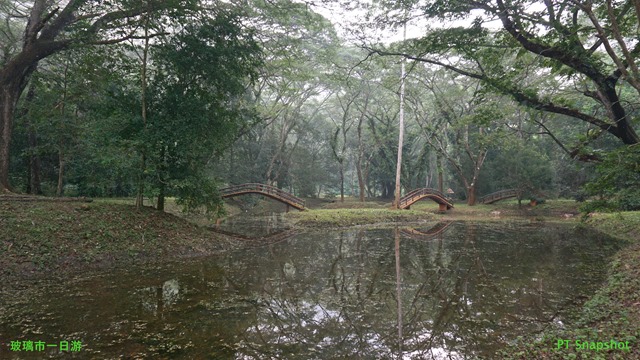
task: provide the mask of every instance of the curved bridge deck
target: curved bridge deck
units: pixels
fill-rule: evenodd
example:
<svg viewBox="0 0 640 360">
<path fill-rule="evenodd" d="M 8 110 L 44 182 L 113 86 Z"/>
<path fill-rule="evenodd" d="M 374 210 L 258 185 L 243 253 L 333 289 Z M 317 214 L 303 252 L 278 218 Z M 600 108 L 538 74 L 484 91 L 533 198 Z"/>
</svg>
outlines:
<svg viewBox="0 0 640 360">
<path fill-rule="evenodd" d="M 399 208 L 404 209 L 409 209 L 412 204 L 425 198 L 429 198 L 439 204 L 441 211 L 448 210 L 454 207 L 453 203 L 448 199 L 446 195 L 439 191 L 435 189 L 427 188 L 420 188 L 412 191 L 408 193 L 400 199 Z"/>
<path fill-rule="evenodd" d="M 305 201 L 276 187 L 258 183 L 245 183 L 247 184 L 236 185 L 225 188 L 219 190 L 222 198 L 232 197 L 251 193 L 263 195 L 291 206 L 301 211 L 305 210 Z"/>
<path fill-rule="evenodd" d="M 516 197 L 520 194 L 519 193 L 517 189 L 506 189 L 508 190 L 503 190 L 492 193 L 485 196 L 480 199 L 481 203 L 486 204 L 491 204 L 495 202 L 509 198 Z"/>
</svg>

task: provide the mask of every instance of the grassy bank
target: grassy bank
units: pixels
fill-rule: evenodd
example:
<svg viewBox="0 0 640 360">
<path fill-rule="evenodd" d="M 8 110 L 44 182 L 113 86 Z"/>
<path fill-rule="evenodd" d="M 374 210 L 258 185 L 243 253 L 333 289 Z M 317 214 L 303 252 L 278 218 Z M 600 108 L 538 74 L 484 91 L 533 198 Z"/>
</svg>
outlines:
<svg viewBox="0 0 640 360">
<path fill-rule="evenodd" d="M 0 276 L 25 276 L 47 273 L 51 271 L 70 271 L 140 262 L 161 257 L 166 259 L 215 253 L 225 250 L 225 244 L 210 231 L 171 214 L 159 212 L 151 208 L 146 207 L 138 211 L 131 205 L 100 203 L 14 202 L 0 201 Z"/>
<path fill-rule="evenodd" d="M 410 210 L 392 210 L 391 203 L 375 202 L 368 202 L 362 203 L 350 198 L 344 202 L 318 203 L 307 211 L 301 212 L 294 211 L 287 214 L 286 218 L 291 222 L 292 226 L 314 228 L 337 228 L 358 225 L 376 225 L 394 223 L 411 223 L 438 220 L 485 221 L 510 221 L 514 219 L 536 221 L 578 221 L 579 218 L 576 201 L 560 200 L 552 201 L 532 207 L 525 203 L 520 205 L 515 201 L 504 201 L 496 204 L 468 206 L 464 204 L 456 204 L 454 208 L 444 212 L 439 211 L 438 204 L 432 201 L 423 201 L 413 204 Z"/>
<path fill-rule="evenodd" d="M 405 223 L 423 222 L 434 219 L 434 215 L 423 211 L 413 210 L 397 211 L 386 209 L 320 209 L 301 212 L 292 212 L 287 214 L 288 221 L 295 227 L 324 228 L 334 228 L 347 227 L 361 225 L 378 225 L 391 224 L 400 222 Z"/>
<path fill-rule="evenodd" d="M 602 232 L 629 241 L 631 244 L 615 255 L 610 268 L 606 284 L 590 299 L 586 302 L 577 315 L 575 321 L 569 324 L 566 329 L 550 329 L 535 337 L 531 336 L 522 339 L 516 344 L 503 351 L 501 356 L 507 359 L 640 359 L 640 212 L 626 212 L 610 214 L 598 214 L 589 218 L 585 225 Z M 618 342 L 628 342 L 629 350 L 585 350 L 576 348 L 576 340 L 582 345 L 585 341 L 594 342 L 597 348 L 597 342 L 610 343 L 611 339 Z M 558 350 L 558 340 L 568 340 L 568 345 L 561 344 Z"/>
</svg>

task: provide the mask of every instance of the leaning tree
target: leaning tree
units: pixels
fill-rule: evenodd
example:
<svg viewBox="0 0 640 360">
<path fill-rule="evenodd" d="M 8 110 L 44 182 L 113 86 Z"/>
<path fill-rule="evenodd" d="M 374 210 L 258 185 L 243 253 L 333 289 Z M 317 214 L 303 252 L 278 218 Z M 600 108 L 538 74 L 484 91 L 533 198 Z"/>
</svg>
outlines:
<svg viewBox="0 0 640 360">
<path fill-rule="evenodd" d="M 571 118 L 587 123 L 597 134 L 608 134 L 628 145 L 639 143 L 640 139 L 634 127 L 638 125 L 637 111 L 637 98 L 640 93 L 640 44 L 637 40 L 640 22 L 640 2 L 636 0 L 583 1 L 579 0 L 493 0 L 489 1 L 457 0 L 412 0 L 399 2 L 386 0 L 379 3 L 384 7 L 374 23 L 389 26 L 401 24 L 407 17 L 425 19 L 432 24 L 456 24 L 442 27 L 435 26 L 421 37 L 387 48 L 366 44 L 371 54 L 402 56 L 413 60 L 443 67 L 449 70 L 481 81 L 487 88 L 510 97 L 523 106 L 555 114 L 559 118 Z M 548 80 L 557 85 L 545 86 L 542 80 L 536 86 L 529 81 L 533 77 Z M 578 158 L 579 149 L 574 149 L 574 153 Z"/>
</svg>

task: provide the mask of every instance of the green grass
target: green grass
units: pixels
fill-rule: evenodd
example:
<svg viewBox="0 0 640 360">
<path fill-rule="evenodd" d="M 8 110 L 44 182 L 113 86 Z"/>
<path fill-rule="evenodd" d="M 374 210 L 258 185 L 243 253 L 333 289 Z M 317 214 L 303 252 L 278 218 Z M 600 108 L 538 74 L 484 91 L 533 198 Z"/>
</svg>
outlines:
<svg viewBox="0 0 640 360">
<path fill-rule="evenodd" d="M 410 210 L 391 210 L 391 204 L 377 201 L 369 201 L 362 203 L 352 198 L 345 198 L 346 202 L 316 203 L 317 208 L 302 212 L 291 212 L 286 216 L 294 226 L 307 227 L 345 227 L 355 225 L 374 225 L 382 223 L 413 222 L 428 220 L 434 220 L 511 221 L 515 219 L 523 219 L 541 221 L 578 221 L 579 219 L 576 202 L 571 200 L 554 200 L 532 207 L 525 201 L 520 207 L 516 200 L 508 200 L 488 205 L 478 204 L 474 206 L 469 206 L 463 203 L 456 203 L 454 208 L 444 212 L 439 211 L 438 204 L 427 199 L 413 204 Z"/>
<path fill-rule="evenodd" d="M 403 222 L 419 222 L 434 219 L 434 215 L 424 211 L 414 210 L 371 209 L 320 209 L 301 212 L 291 212 L 287 214 L 287 218 L 294 226 L 313 227 L 345 227 L 358 225 L 388 223 Z"/>
<path fill-rule="evenodd" d="M 124 205 L 98 201 L 90 204 L 80 203 L 42 202 L 0 202 L 0 212 L 2 216 L 0 222 L 0 275 L 22 275 L 34 272 L 46 272 L 53 269 L 80 268 L 84 266 L 105 265 L 136 260 L 144 261 L 158 257 L 185 256 L 191 254 L 218 252 L 225 249 L 210 231 L 170 214 L 160 212 L 148 207 L 138 210 L 131 205 Z"/>
<path fill-rule="evenodd" d="M 211 226 L 216 224 L 217 217 L 205 213 L 205 211 L 200 209 L 189 213 L 184 213 L 181 206 L 176 203 L 176 199 L 172 197 L 167 197 L 165 200 L 165 212 L 182 218 L 190 222 L 200 226 Z M 92 201 L 97 204 L 135 205 L 135 198 L 96 198 Z M 224 206 L 228 216 L 237 214 L 241 212 L 237 205 L 227 202 Z M 155 206 L 155 199 L 151 199 L 145 198 L 144 203 L 146 207 L 151 207 Z"/>
</svg>

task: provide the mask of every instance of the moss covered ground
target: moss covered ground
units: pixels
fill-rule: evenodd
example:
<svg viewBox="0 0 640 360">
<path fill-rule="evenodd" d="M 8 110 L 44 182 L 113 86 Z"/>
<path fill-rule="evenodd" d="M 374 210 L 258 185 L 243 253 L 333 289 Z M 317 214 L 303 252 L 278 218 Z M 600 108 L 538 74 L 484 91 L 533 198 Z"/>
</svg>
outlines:
<svg viewBox="0 0 640 360">
<path fill-rule="evenodd" d="M 114 203 L 40 202 L 24 202 L 0 201 L 0 277 L 43 275 L 54 272 L 79 271 L 90 268 L 100 268 L 154 260 L 217 253 L 223 251 L 227 245 L 212 232 L 174 215 L 160 212 L 148 207 L 136 210 L 134 206 Z"/>
</svg>

